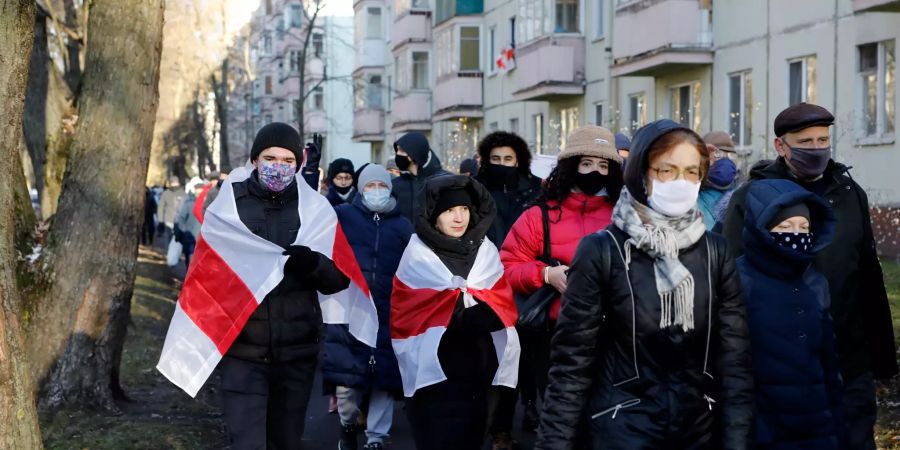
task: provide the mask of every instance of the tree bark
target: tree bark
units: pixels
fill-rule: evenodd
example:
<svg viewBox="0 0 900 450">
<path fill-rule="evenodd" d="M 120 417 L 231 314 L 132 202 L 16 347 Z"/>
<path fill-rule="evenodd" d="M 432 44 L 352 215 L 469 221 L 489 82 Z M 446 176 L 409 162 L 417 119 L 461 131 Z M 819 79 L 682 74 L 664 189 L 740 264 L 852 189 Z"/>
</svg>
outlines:
<svg viewBox="0 0 900 450">
<path fill-rule="evenodd" d="M 228 110 L 229 64 L 227 56 L 222 62 L 221 75 L 221 81 L 217 81 L 214 74 L 212 77 L 213 87 L 215 95 L 216 107 L 216 112 L 219 124 L 219 142 L 220 146 L 219 165 L 220 172 L 230 172 L 231 168 L 230 157 L 228 147 L 229 134 L 228 133 Z"/>
<path fill-rule="evenodd" d="M 34 377 L 44 380 L 41 405 L 50 409 L 66 403 L 115 409 L 118 366 L 128 321 L 144 199 L 144 187 L 158 99 L 158 86 L 164 5 L 164 0 L 94 0 L 91 5 L 88 28 L 93 36 L 101 36 L 88 44 L 80 96 L 80 118 L 71 145 L 57 213 L 51 226 L 43 258 L 46 286 L 32 304 L 33 317 L 26 330 L 28 352 Z"/>
<path fill-rule="evenodd" d="M 22 122 L 29 62 L 33 41 L 35 6 L 32 0 L 0 0 L 0 62 L 0 110 L 4 120 L 0 121 L 0 135 L 5 136 L 0 142 L 0 179 L 7 181 L 0 183 L 0 262 L 0 324 L 0 431 L 0 448 L 41 449 L 42 444 L 33 394 L 33 384 L 28 370 L 20 312 L 20 299 L 17 286 L 16 260 L 17 256 L 15 236 L 16 225 L 17 183 L 10 180 L 21 180 L 22 167 L 19 159 L 22 131 Z"/>
</svg>

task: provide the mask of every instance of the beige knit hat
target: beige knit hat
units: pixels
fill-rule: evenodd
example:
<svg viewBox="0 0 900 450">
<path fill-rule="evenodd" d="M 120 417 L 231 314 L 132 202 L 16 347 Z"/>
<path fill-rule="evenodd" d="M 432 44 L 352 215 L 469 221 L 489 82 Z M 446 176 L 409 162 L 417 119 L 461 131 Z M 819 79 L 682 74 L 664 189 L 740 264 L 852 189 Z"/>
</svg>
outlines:
<svg viewBox="0 0 900 450">
<path fill-rule="evenodd" d="M 598 157 L 613 161 L 621 165 L 623 161 L 615 146 L 615 136 L 611 131 L 605 128 L 593 125 L 588 125 L 574 130 L 568 135 L 565 147 L 558 156 L 558 160 L 579 156 L 587 156 Z"/>
</svg>

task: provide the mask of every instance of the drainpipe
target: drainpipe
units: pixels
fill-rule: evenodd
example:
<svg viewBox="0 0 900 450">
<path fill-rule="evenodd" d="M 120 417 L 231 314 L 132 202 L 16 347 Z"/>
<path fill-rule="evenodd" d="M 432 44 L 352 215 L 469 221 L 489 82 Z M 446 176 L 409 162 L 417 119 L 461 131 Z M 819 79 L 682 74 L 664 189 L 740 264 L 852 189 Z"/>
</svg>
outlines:
<svg viewBox="0 0 900 450">
<path fill-rule="evenodd" d="M 772 89 L 770 84 L 771 48 L 771 33 L 770 14 L 771 0 L 766 0 L 766 68 L 765 75 L 767 90 L 766 89 L 765 108 L 765 118 L 764 122 L 765 138 L 763 149 L 763 158 L 768 158 L 770 141 L 769 135 L 770 125 L 769 127 L 770 107 L 771 99 L 769 94 Z"/>
<path fill-rule="evenodd" d="M 618 100 L 618 89 L 619 81 L 618 77 L 613 77 L 611 73 L 611 69 L 614 64 L 614 56 L 612 50 L 612 45 L 614 38 L 615 17 L 616 9 L 613 1 L 604 2 L 604 5 L 610 5 L 609 9 L 611 13 L 609 23 L 610 23 L 609 32 L 606 39 L 607 45 L 607 59 L 609 60 L 607 76 L 609 80 L 608 87 L 608 109 L 607 113 L 608 117 L 613 111 L 620 111 Z M 610 122 L 610 127 L 614 133 L 619 131 L 619 114 L 617 114 L 614 122 Z"/>
<path fill-rule="evenodd" d="M 833 76 L 833 113 L 837 119 L 838 109 L 837 107 L 838 103 L 838 25 L 838 0 L 835 0 L 834 5 L 834 31 L 833 43 L 834 47 Z M 835 124 L 832 130 L 832 135 L 837 135 L 837 129 L 840 125 L 840 121 L 835 119 Z M 836 150 L 838 146 L 833 146 L 833 158 L 838 154 Z"/>
</svg>

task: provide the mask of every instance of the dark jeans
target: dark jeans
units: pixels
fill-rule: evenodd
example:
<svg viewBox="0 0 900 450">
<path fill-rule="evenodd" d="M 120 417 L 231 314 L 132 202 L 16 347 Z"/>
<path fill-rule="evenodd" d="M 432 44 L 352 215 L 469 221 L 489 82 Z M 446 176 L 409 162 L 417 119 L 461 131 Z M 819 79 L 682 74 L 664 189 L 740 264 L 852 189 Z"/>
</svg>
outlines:
<svg viewBox="0 0 900 450">
<path fill-rule="evenodd" d="M 872 450 L 876 448 L 874 440 L 874 429 L 877 411 L 875 393 L 875 387 L 872 373 L 866 373 L 854 379 L 845 382 L 844 403 L 846 408 L 847 424 L 849 431 L 850 448 L 856 450 Z"/>
<path fill-rule="evenodd" d="M 485 437 L 487 417 L 487 398 L 488 386 L 478 386 L 471 382 L 456 380 L 447 380 L 438 384 L 419 389 L 413 397 L 407 399 L 406 408 L 408 418 L 417 450 L 480 450 Z"/>
<path fill-rule="evenodd" d="M 317 360 L 315 356 L 307 359 L 284 362 L 263 363 L 243 360 L 226 356 L 220 363 L 224 417 L 229 433 L 233 450 L 258 449 L 300 449 L 307 407 L 310 397 Z"/>
<path fill-rule="evenodd" d="M 152 217 L 148 218 L 146 217 L 142 227 L 141 240 L 142 245 L 152 245 L 154 242 L 154 238 L 155 226 L 154 221 Z"/>
<path fill-rule="evenodd" d="M 183 246 L 183 253 L 185 257 L 185 267 L 189 269 L 192 255 L 193 255 L 196 243 L 196 240 L 192 233 L 188 232 L 182 232 L 180 241 Z"/>
</svg>

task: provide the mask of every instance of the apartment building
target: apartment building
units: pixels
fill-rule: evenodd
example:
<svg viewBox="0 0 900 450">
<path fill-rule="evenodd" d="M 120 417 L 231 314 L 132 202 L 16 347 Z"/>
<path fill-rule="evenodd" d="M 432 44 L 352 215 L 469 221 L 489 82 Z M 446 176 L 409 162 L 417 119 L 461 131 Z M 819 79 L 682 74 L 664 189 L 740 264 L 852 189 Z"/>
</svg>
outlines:
<svg viewBox="0 0 900 450">
<path fill-rule="evenodd" d="M 300 74 L 301 66 L 300 59 L 309 22 L 303 10 L 303 3 L 296 0 L 264 0 L 237 40 L 229 55 L 229 72 L 233 87 L 228 104 L 229 140 L 229 154 L 233 165 L 243 164 L 247 159 L 256 131 L 264 125 L 275 121 L 291 123 L 299 127 L 300 101 L 305 96 L 302 106 L 305 137 L 309 139 L 313 133 L 323 134 L 323 162 L 339 157 L 349 158 L 359 165 L 369 161 L 369 146 L 352 141 L 353 91 L 351 74 L 354 69 L 352 35 L 354 27 L 352 17 L 318 16 L 308 46 L 302 87 Z"/>
<path fill-rule="evenodd" d="M 494 130 L 509 130 L 524 136 L 536 154 L 556 155 L 570 130 L 584 124 L 599 124 L 627 134 L 657 118 L 673 118 L 702 134 L 714 130 L 730 131 L 747 163 L 774 156 L 772 122 L 783 108 L 801 101 L 817 102 L 835 113 L 834 148 L 837 159 L 854 167 L 853 175 L 866 189 L 875 205 L 900 206 L 900 185 L 893 174 L 900 166 L 900 147 L 896 140 L 896 43 L 900 33 L 900 0 L 803 0 L 783 1 L 691 0 L 430 0 L 397 0 L 392 6 L 380 0 L 360 0 L 355 3 L 357 100 L 354 118 L 354 140 L 371 143 L 374 157 L 381 160 L 392 155 L 390 144 L 403 132 L 416 130 L 428 133 L 434 148 L 451 169 L 460 158 L 473 153 L 477 139 Z"/>
</svg>

